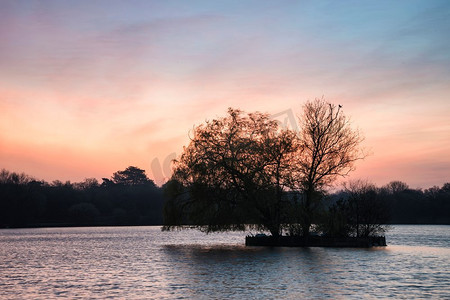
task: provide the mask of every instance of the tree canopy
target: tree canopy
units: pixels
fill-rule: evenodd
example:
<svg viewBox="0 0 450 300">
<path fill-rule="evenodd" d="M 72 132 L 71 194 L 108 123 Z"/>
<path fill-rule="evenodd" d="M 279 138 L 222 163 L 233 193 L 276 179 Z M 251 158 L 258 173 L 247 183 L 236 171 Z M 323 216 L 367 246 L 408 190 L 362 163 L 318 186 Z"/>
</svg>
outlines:
<svg viewBox="0 0 450 300">
<path fill-rule="evenodd" d="M 115 172 L 112 177 L 112 181 L 116 184 L 129 185 L 127 186 L 142 185 L 149 184 L 154 185 L 153 181 L 148 178 L 144 170 L 134 166 L 129 166 L 124 170 Z"/>
<path fill-rule="evenodd" d="M 227 117 L 209 121 L 195 128 L 192 140 L 179 159 L 175 163 L 173 179 L 181 183 L 188 188 L 190 197 L 182 200 L 189 219 L 207 231 L 241 229 L 246 224 L 252 223 L 270 231 L 275 235 L 280 234 L 282 218 L 281 203 L 285 195 L 281 192 L 287 188 L 289 183 L 288 176 L 290 158 L 296 150 L 297 137 L 295 133 L 287 130 L 281 130 L 275 121 L 271 120 L 268 114 L 257 113 L 245 114 L 241 111 L 229 108 Z"/>
</svg>

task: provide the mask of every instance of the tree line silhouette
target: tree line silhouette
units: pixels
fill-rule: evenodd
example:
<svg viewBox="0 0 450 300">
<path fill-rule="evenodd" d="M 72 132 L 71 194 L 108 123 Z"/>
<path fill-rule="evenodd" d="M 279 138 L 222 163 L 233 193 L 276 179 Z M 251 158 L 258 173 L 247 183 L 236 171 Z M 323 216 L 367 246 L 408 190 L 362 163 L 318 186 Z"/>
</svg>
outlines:
<svg viewBox="0 0 450 300">
<path fill-rule="evenodd" d="M 89 178 L 77 183 L 54 181 L 50 183 L 41 180 L 37 180 L 26 174 L 13 172 L 3 169 L 0 173 L 0 228 L 17 227 L 70 226 L 110 226 L 133 225 L 163 225 L 163 205 L 166 200 L 166 208 L 170 202 L 170 192 L 173 188 L 174 182 L 170 181 L 161 187 L 156 186 L 152 181 L 145 176 L 145 171 L 139 171 L 141 180 L 130 180 L 126 177 L 121 181 L 121 171 L 114 173 L 118 175 L 111 178 L 103 178 L 101 184 L 95 178 Z M 365 191 L 370 195 L 362 201 L 370 201 L 376 197 L 382 200 L 386 205 L 387 211 L 383 212 L 389 216 L 388 224 L 450 224 L 450 183 L 446 183 L 441 187 L 436 186 L 426 189 L 412 189 L 406 183 L 399 181 L 393 181 L 382 187 L 371 186 Z M 326 196 L 324 204 L 327 208 L 328 222 L 341 222 L 341 228 L 335 225 L 328 227 L 342 232 L 351 231 L 345 224 L 356 224 L 356 214 L 351 212 L 353 208 L 348 205 L 348 198 L 358 196 L 348 187 Z M 348 222 L 342 222 L 343 214 L 355 220 Z M 360 216 L 362 224 L 365 218 Z M 319 223 L 317 218 L 312 222 Z M 326 228 L 327 223 L 322 222 Z M 368 213 L 368 217 L 374 216 Z"/>
<path fill-rule="evenodd" d="M 50 183 L 35 179 L 25 174 L 20 174 L 3 169 L 0 173 L 0 227 L 67 226 L 96 226 L 119 225 L 157 225 L 162 224 L 162 212 L 163 200 L 161 188 L 157 187 L 147 176 L 144 170 L 131 166 L 122 171 L 115 172 L 111 178 L 103 178 L 100 184 L 96 178 L 89 178 L 79 183 L 63 182 L 57 180 Z"/>
<path fill-rule="evenodd" d="M 352 128 L 340 105 L 336 106 L 321 98 L 306 102 L 299 117 L 300 128 L 299 133 L 281 126 L 267 114 L 258 112 L 248 113 L 230 107 L 226 116 L 208 121 L 194 128 L 190 143 L 174 162 L 173 175 L 163 187 L 157 187 L 141 168 L 131 166 L 99 182 L 92 177 L 78 183 L 55 181 L 51 183 L 35 180 L 29 176 L 3 170 L 0 174 L 0 227 L 106 225 L 162 225 L 167 230 L 194 227 L 207 232 L 252 229 L 270 232 L 275 238 L 284 234 L 308 237 L 311 231 L 328 236 L 371 236 L 384 233 L 386 223 L 450 224 L 450 183 L 424 190 L 413 190 L 401 181 L 394 181 L 381 188 L 362 180 L 348 182 L 340 192 L 330 195 L 328 191 L 338 178 L 347 176 L 354 168 L 355 162 L 366 157 L 365 151 L 360 146 L 363 138 L 360 132 Z"/>
</svg>

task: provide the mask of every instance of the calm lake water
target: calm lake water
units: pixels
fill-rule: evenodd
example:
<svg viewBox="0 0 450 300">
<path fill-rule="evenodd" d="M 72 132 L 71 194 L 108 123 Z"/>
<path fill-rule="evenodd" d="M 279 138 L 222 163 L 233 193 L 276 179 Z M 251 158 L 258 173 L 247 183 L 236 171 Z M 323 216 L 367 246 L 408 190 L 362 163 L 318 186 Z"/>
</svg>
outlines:
<svg viewBox="0 0 450 300">
<path fill-rule="evenodd" d="M 144 299 L 311 299 L 324 298 L 343 299 L 356 298 L 450 298 L 450 226 L 394 226 L 386 235 L 388 247 L 368 249 L 320 248 L 278 248 L 244 247 L 245 233 L 227 233 L 206 235 L 197 231 L 161 232 L 159 227 L 54 228 L 32 229 L 0 229 L 0 299 L 99 298 Z"/>
</svg>

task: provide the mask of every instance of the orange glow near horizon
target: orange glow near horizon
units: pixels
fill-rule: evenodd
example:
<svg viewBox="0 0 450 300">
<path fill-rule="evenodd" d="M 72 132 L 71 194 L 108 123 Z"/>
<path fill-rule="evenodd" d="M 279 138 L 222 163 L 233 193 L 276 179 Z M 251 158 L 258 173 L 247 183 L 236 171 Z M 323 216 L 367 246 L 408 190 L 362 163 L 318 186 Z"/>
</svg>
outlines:
<svg viewBox="0 0 450 300">
<path fill-rule="evenodd" d="M 225 115 L 228 107 L 239 108 L 247 112 L 258 111 L 277 114 L 290 109 L 296 115 L 305 101 L 319 97 L 343 106 L 344 112 L 365 136 L 364 145 L 372 154 L 357 164 L 357 170 L 348 178 L 365 178 L 381 186 L 393 180 L 404 181 L 414 188 L 425 188 L 450 182 L 450 59 L 449 20 L 438 17 L 442 8 L 433 2 L 415 5 L 379 3 L 376 10 L 361 3 L 349 10 L 345 4 L 327 3 L 322 5 L 285 3 L 275 9 L 266 3 L 257 8 L 249 4 L 220 6 L 211 2 L 177 8 L 143 2 L 140 10 L 121 3 L 98 2 L 87 9 L 74 3 L 34 4 L 18 1 L 3 1 L 0 7 L 0 168 L 25 173 L 43 180 L 79 181 L 92 177 L 100 179 L 132 165 L 142 168 L 160 185 L 169 174 L 167 161 L 189 142 L 188 133 L 193 127 L 209 119 Z M 407 26 L 409 35 L 400 29 Z"/>
</svg>

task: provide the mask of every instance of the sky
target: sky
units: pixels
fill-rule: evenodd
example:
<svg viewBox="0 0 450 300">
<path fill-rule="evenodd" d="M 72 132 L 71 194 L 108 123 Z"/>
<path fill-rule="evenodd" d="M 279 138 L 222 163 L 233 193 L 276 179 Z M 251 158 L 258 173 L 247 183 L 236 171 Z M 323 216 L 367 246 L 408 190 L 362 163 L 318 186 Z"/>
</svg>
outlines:
<svg viewBox="0 0 450 300">
<path fill-rule="evenodd" d="M 189 133 L 193 127 L 213 118 L 225 116 L 228 106 L 249 112 L 258 111 L 269 113 L 283 124 L 293 127 L 305 101 L 323 97 L 334 104 L 342 104 L 344 113 L 365 136 L 363 146 L 371 155 L 358 163 L 348 179 L 366 179 L 380 186 L 394 180 L 405 181 L 411 188 L 427 188 L 450 181 L 450 1 L 442 1 L 165 1 L 39 1 L 1 0 L 0 8 L 0 168 L 25 173 L 50 182 L 56 180 L 77 182 L 92 177 L 100 179 L 132 165 L 143 169 L 160 185 L 171 175 L 170 160 L 178 156 L 189 142 Z"/>
</svg>

